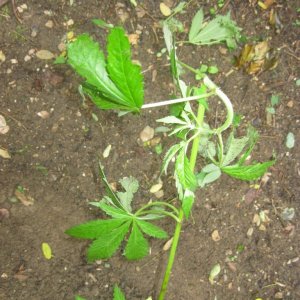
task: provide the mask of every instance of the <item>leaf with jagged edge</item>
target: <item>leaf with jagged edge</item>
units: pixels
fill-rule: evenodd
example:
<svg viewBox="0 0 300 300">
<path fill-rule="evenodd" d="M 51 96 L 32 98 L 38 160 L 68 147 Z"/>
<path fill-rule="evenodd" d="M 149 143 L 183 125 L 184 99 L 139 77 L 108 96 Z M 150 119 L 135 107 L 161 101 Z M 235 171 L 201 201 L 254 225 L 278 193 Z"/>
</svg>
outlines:
<svg viewBox="0 0 300 300">
<path fill-rule="evenodd" d="M 128 107 L 133 110 L 139 110 L 143 104 L 144 93 L 143 84 L 143 77 L 141 73 L 141 67 L 131 62 L 131 54 L 129 40 L 125 34 L 124 29 L 120 27 L 115 27 L 117 28 L 112 29 L 108 37 L 108 43 L 107 48 L 108 54 L 107 59 L 108 63 L 107 68 L 109 75 L 112 80 L 125 97 Z"/>
</svg>

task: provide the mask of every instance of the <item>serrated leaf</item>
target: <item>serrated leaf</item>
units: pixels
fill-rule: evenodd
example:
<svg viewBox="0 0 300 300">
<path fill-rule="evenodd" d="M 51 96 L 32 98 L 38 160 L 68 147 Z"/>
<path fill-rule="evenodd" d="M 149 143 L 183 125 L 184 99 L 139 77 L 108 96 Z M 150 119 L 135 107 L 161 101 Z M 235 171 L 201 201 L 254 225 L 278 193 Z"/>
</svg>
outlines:
<svg viewBox="0 0 300 300">
<path fill-rule="evenodd" d="M 157 120 L 157 122 L 162 122 L 168 124 L 178 124 L 185 125 L 186 123 L 186 122 L 174 116 L 168 116 Z"/>
<path fill-rule="evenodd" d="M 122 206 L 126 211 L 131 212 L 132 210 L 131 205 L 131 201 L 132 203 L 134 193 L 136 193 L 138 189 L 139 185 L 137 180 L 133 177 L 125 177 L 119 181 L 124 189 L 125 189 L 125 192 L 117 192 L 117 195 L 121 202 Z"/>
<path fill-rule="evenodd" d="M 200 187 L 204 187 L 205 185 L 213 182 L 217 180 L 221 175 L 222 174 L 220 168 L 219 169 L 216 165 L 217 168 L 216 169 L 211 171 L 208 173 L 203 172 L 203 171 L 197 175 L 197 180 Z"/>
<path fill-rule="evenodd" d="M 164 230 L 157 226 L 151 223 L 144 221 L 138 219 L 137 222 L 138 225 L 143 232 L 148 235 L 155 238 L 164 239 L 168 237 L 168 235 Z"/>
<path fill-rule="evenodd" d="M 188 189 L 192 191 L 196 188 L 197 184 L 196 178 L 191 168 L 190 163 L 188 159 L 185 154 L 185 149 L 183 148 L 179 151 L 178 155 L 176 159 L 175 168 L 175 172 L 178 178 L 178 179 L 184 190 Z"/>
<path fill-rule="evenodd" d="M 226 16 L 222 16 L 218 15 L 212 20 L 198 31 L 197 33 L 193 34 L 193 38 L 188 40 L 192 43 L 199 45 L 209 45 L 218 43 L 222 42 L 226 42 L 227 46 L 230 48 L 236 47 L 236 40 L 240 38 L 240 28 L 236 26 L 235 22 L 231 20 L 229 12 Z"/>
<path fill-rule="evenodd" d="M 49 260 L 50 259 L 52 258 L 52 252 L 51 248 L 49 244 L 44 242 L 43 244 L 42 242 L 42 251 L 45 258 Z"/>
<path fill-rule="evenodd" d="M 255 165 L 245 165 L 241 166 L 237 165 L 223 167 L 221 168 L 223 172 L 235 178 L 246 181 L 255 180 L 261 177 L 267 170 L 267 169 L 275 163 L 275 161 L 268 161 L 268 162 L 253 164 Z"/>
<path fill-rule="evenodd" d="M 133 223 L 132 230 L 125 249 L 125 257 L 129 260 L 133 260 L 140 259 L 144 257 L 148 254 L 149 248 L 148 242 L 147 241 L 138 227 L 135 221 Z"/>
<path fill-rule="evenodd" d="M 114 287 L 114 291 L 113 300 L 126 300 L 125 296 L 121 290 L 116 284 Z"/>
<path fill-rule="evenodd" d="M 182 208 L 185 216 L 188 220 L 195 198 L 195 194 L 191 191 L 187 189 L 187 190 L 184 191 L 184 193 L 182 201 Z"/>
<path fill-rule="evenodd" d="M 169 148 L 169 149 L 166 154 L 163 161 L 162 168 L 161 170 L 167 174 L 167 170 L 170 162 L 171 160 L 182 147 L 182 145 L 180 144 L 176 144 Z"/>
<path fill-rule="evenodd" d="M 130 216 L 129 216 L 127 212 L 122 209 L 115 207 L 110 206 L 112 205 L 108 205 L 105 203 L 107 198 L 106 196 L 102 201 L 98 202 L 90 202 L 88 203 L 92 205 L 98 207 L 102 210 L 108 215 L 116 219 L 127 219 L 132 217 Z M 109 203 L 111 203 L 110 201 Z"/>
<path fill-rule="evenodd" d="M 110 184 L 108 182 L 106 177 L 102 166 L 101 165 L 100 160 L 99 162 L 99 168 L 100 176 L 104 184 L 106 189 L 106 193 L 107 193 L 109 198 L 115 206 L 121 208 L 119 209 L 123 209 L 122 205 L 119 198 L 117 196 L 111 188 Z"/>
<path fill-rule="evenodd" d="M 196 14 L 193 19 L 192 22 L 191 27 L 189 33 L 189 41 L 192 42 L 193 42 L 200 30 L 201 30 L 204 17 L 203 9 L 201 8 Z"/>
<path fill-rule="evenodd" d="M 222 162 L 221 161 L 222 166 L 226 166 L 236 159 L 236 157 L 240 154 L 247 144 L 249 140 L 249 139 L 247 136 L 242 138 L 236 139 L 232 134 L 229 138 L 229 143 L 228 148 Z"/>
<path fill-rule="evenodd" d="M 120 245 L 126 234 L 127 233 L 131 223 L 131 221 L 127 221 L 120 226 L 116 228 L 111 231 L 101 235 L 99 238 L 92 242 L 88 249 L 87 257 L 89 262 L 96 261 L 94 260 L 101 259 L 106 259 L 111 257 L 116 251 Z M 121 221 L 119 220 L 113 220 L 116 221 Z"/>
<path fill-rule="evenodd" d="M 86 34 L 78 36 L 76 40 L 68 45 L 68 62 L 79 75 L 86 78 L 86 82 L 102 93 L 105 98 L 109 99 L 116 104 L 122 103 L 122 104 L 126 105 L 126 100 L 122 99 L 124 98 L 122 94 L 114 83 L 110 79 L 106 70 L 106 64 L 103 52 L 99 48 L 98 43 L 94 42 L 92 38 Z"/>
<path fill-rule="evenodd" d="M 95 239 L 102 235 L 104 235 L 111 232 L 115 229 L 119 227 L 125 222 L 128 221 L 125 219 L 110 219 L 106 220 L 97 220 L 89 221 L 89 222 L 74 226 L 65 231 L 65 233 L 73 237 L 87 239 Z"/>
<path fill-rule="evenodd" d="M 108 55 L 107 59 L 108 63 L 108 70 L 110 77 L 122 93 L 126 97 L 127 103 L 129 108 L 133 109 L 140 109 L 143 103 L 144 96 L 143 83 L 143 77 L 141 73 L 141 67 L 131 62 L 131 56 L 130 45 L 128 39 L 125 34 L 124 29 L 120 27 L 115 27 L 117 28 L 112 29 L 108 37 L 108 45 L 107 47 Z"/>
</svg>

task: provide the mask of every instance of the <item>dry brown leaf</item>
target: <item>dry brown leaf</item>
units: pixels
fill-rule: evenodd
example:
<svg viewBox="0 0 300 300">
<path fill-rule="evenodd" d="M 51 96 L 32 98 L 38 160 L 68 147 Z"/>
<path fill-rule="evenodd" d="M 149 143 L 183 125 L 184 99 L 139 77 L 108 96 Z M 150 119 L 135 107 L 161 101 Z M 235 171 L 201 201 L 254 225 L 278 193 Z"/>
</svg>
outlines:
<svg viewBox="0 0 300 300">
<path fill-rule="evenodd" d="M 231 271 L 236 272 L 237 271 L 236 264 L 233 262 L 227 262 L 228 266 Z"/>
<path fill-rule="evenodd" d="M 1 115 L 0 116 L 0 134 L 5 134 L 9 131 L 9 127 L 6 122 L 5 118 Z"/>
<path fill-rule="evenodd" d="M 263 9 L 267 10 L 273 3 L 274 5 L 275 0 L 267 0 L 263 1 L 258 1 L 258 5 Z"/>
<path fill-rule="evenodd" d="M 134 33 L 135 34 L 129 34 L 128 37 L 129 43 L 132 45 L 137 45 L 139 41 L 139 35 Z"/>
<path fill-rule="evenodd" d="M 153 193 L 154 194 L 160 190 L 161 190 L 161 189 L 163 185 L 160 183 L 153 185 L 150 189 L 150 193 Z"/>
<path fill-rule="evenodd" d="M 45 60 L 49 60 L 54 58 L 55 57 L 53 53 L 48 50 L 40 50 L 36 52 L 36 56 L 40 59 Z"/>
<path fill-rule="evenodd" d="M 22 204 L 26 206 L 29 206 L 34 204 L 34 199 L 32 197 L 28 196 L 27 196 L 23 193 L 18 190 L 15 190 L 15 195 Z"/>
<path fill-rule="evenodd" d="M 163 15 L 167 17 L 171 15 L 171 10 L 165 3 L 161 2 L 160 5 L 160 10 Z"/>
<path fill-rule="evenodd" d="M 173 241 L 173 237 L 167 241 L 163 247 L 164 252 L 165 251 L 169 250 L 171 246 Z"/>
<path fill-rule="evenodd" d="M 211 235 L 211 236 L 213 240 L 213 241 L 218 242 L 216 241 L 220 241 L 221 238 L 219 234 L 218 230 L 214 230 Z"/>
<path fill-rule="evenodd" d="M 4 149 L 0 148 L 0 157 L 8 159 L 11 158 L 11 157 L 8 151 Z"/>
</svg>

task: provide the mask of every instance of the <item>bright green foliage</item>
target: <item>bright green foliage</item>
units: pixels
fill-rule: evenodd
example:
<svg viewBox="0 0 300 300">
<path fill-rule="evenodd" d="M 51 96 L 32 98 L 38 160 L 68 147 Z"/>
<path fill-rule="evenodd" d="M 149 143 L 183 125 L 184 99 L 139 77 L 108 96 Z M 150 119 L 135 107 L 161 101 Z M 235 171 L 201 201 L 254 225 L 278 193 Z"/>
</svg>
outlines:
<svg viewBox="0 0 300 300">
<path fill-rule="evenodd" d="M 140 66 L 136 65 L 131 62 L 131 55 L 129 42 L 122 28 L 117 27 L 112 29 L 108 37 L 108 44 L 107 48 L 108 56 L 106 61 L 103 53 L 99 48 L 99 46 L 89 35 L 85 34 L 78 36 L 76 40 L 68 45 L 68 62 L 78 74 L 86 79 L 83 85 L 83 92 L 90 96 L 93 102 L 101 109 L 114 109 L 126 111 L 138 112 L 143 104 L 144 91 L 143 90 L 143 79 Z"/>
<path fill-rule="evenodd" d="M 80 296 L 76 295 L 75 298 L 75 300 L 86 300 L 86 299 Z"/>
<path fill-rule="evenodd" d="M 229 48 L 236 48 L 236 43 L 240 38 L 240 28 L 236 24 L 230 17 L 230 12 L 225 16 L 217 15 L 214 19 L 207 23 L 204 23 L 204 16 L 203 9 L 200 9 L 196 14 L 192 21 L 192 23 L 189 34 L 189 42 L 193 44 L 200 45 L 209 45 L 218 43 L 225 42 Z"/>
<path fill-rule="evenodd" d="M 132 212 L 131 203 L 133 199 L 133 195 L 138 191 L 138 183 L 136 179 L 132 177 L 127 177 L 120 180 L 120 182 L 125 191 L 114 193 L 110 188 L 102 168 L 100 166 L 100 174 L 106 186 L 108 195 L 98 202 L 89 203 L 99 208 L 112 218 L 105 220 L 95 220 L 75 226 L 67 230 L 66 234 L 76 238 L 92 239 L 93 241 L 88 250 L 87 256 L 89 263 L 98 259 L 105 259 L 109 258 L 116 252 L 120 245 L 127 235 L 129 236 L 125 250 L 125 257 L 130 260 L 140 259 L 148 254 L 149 248 L 148 241 L 145 239 L 144 234 L 157 238 L 163 239 L 168 237 L 167 233 L 157 226 L 152 224 L 146 220 L 156 219 L 164 216 L 165 211 L 164 208 L 147 210 L 142 208 L 134 214 Z"/>
<path fill-rule="evenodd" d="M 114 291 L 113 300 L 126 300 L 125 296 L 121 290 L 116 284 L 114 287 Z"/>
</svg>

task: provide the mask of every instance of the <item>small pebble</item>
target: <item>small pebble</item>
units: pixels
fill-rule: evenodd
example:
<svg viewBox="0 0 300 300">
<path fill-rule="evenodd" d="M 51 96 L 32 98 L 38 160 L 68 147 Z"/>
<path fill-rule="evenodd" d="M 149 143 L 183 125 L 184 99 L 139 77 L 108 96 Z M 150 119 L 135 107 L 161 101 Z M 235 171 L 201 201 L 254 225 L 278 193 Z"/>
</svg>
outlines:
<svg viewBox="0 0 300 300">
<path fill-rule="evenodd" d="M 45 28 L 46 27 L 50 29 L 54 27 L 54 22 L 52 20 L 48 20 L 45 24 Z"/>
<path fill-rule="evenodd" d="M 294 102 L 291 100 L 287 103 L 287 107 L 292 108 L 294 106 Z"/>
<path fill-rule="evenodd" d="M 6 72 L 7 74 L 11 74 L 12 72 L 12 71 L 9 67 Z"/>
<path fill-rule="evenodd" d="M 11 60 L 11 64 L 18 64 L 18 60 L 16 59 L 11 59 L 10 62 Z"/>
<path fill-rule="evenodd" d="M 36 50 L 34 49 L 30 49 L 28 52 L 29 55 L 33 55 L 34 54 Z"/>
<path fill-rule="evenodd" d="M 26 55 L 24 58 L 25 63 L 26 62 L 30 60 L 31 60 L 31 56 L 30 55 Z"/>
</svg>

